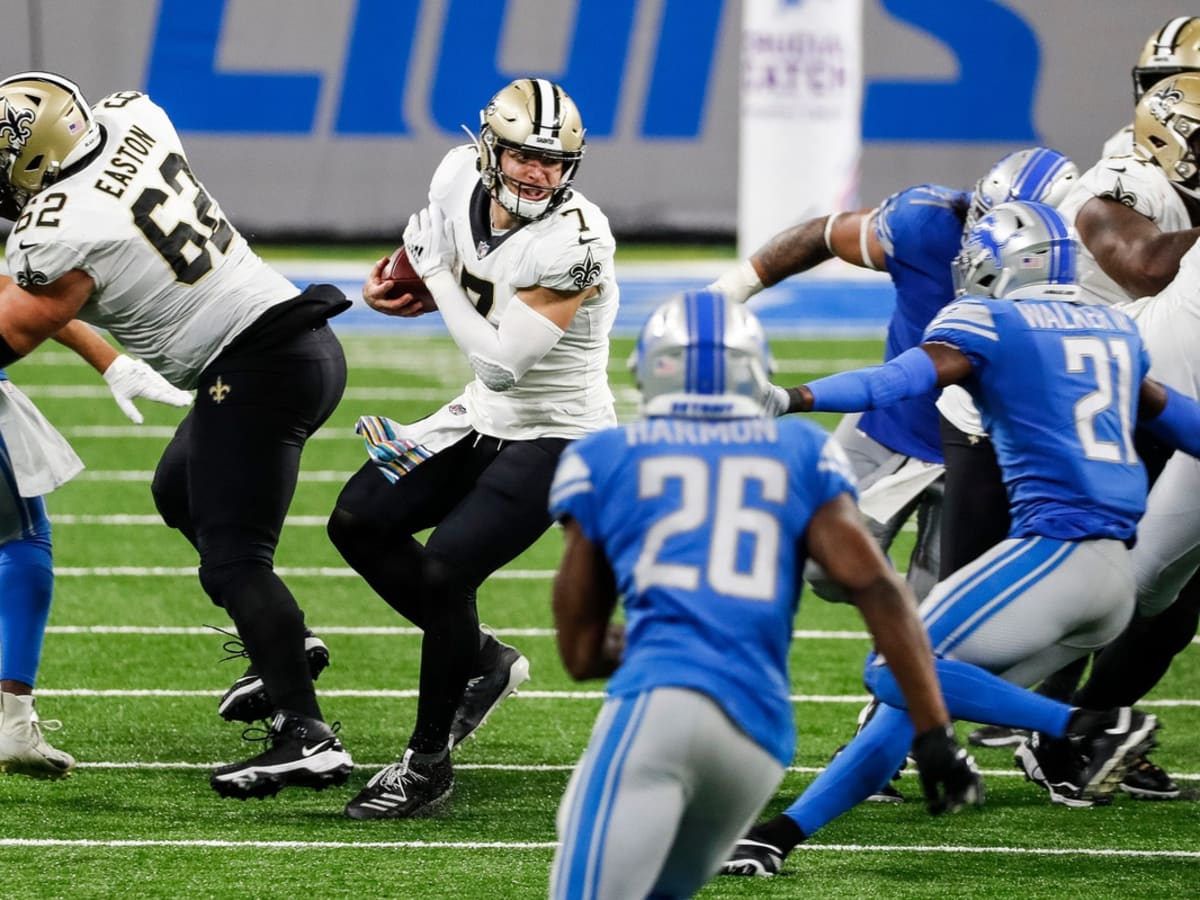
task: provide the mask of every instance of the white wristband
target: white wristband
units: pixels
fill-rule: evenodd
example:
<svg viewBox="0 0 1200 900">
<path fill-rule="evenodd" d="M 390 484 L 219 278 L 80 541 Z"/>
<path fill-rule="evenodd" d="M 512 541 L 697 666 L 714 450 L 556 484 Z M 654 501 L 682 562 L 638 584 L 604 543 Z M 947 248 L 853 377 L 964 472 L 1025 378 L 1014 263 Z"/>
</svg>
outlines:
<svg viewBox="0 0 1200 900">
<path fill-rule="evenodd" d="M 832 230 L 835 222 L 839 217 L 845 213 L 842 212 L 830 214 L 827 218 L 823 234 L 824 243 L 827 250 L 834 256 L 838 255 L 832 245 Z"/>
<path fill-rule="evenodd" d="M 871 257 L 869 247 L 869 236 L 873 221 L 877 213 L 873 210 L 870 214 L 863 216 L 861 221 L 859 238 L 860 248 L 860 253 L 862 260 L 862 266 L 878 272 L 878 268 Z"/>
<path fill-rule="evenodd" d="M 730 300 L 739 303 L 743 303 L 749 298 L 763 289 L 763 285 L 750 259 L 740 261 L 735 267 L 728 270 L 708 286 L 709 290 L 720 292 Z"/>
</svg>

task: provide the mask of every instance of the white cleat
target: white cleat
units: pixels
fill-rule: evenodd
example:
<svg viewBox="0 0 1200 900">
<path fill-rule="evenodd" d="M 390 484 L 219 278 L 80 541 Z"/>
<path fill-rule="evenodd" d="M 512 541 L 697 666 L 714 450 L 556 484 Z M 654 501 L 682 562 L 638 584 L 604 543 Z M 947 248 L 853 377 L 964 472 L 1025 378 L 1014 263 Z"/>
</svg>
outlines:
<svg viewBox="0 0 1200 900">
<path fill-rule="evenodd" d="M 70 775 L 77 762 L 71 755 L 57 749 L 46 741 L 42 730 L 57 731 L 62 725 L 58 720 L 40 721 L 34 708 L 34 698 L 30 695 L 19 695 L 0 691 L 0 772 L 44 779 L 60 779 Z"/>
</svg>

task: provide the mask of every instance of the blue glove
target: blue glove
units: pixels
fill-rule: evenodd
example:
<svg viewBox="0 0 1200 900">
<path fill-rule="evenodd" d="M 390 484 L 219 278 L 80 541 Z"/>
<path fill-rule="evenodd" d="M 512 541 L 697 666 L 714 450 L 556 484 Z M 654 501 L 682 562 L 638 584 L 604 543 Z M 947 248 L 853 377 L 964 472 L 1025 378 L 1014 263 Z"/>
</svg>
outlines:
<svg viewBox="0 0 1200 900">
<path fill-rule="evenodd" d="M 432 455 L 429 450 L 417 442 L 398 436 L 398 432 L 403 426 L 385 417 L 375 416 L 363 416 L 356 421 L 355 432 L 363 436 L 369 458 L 389 482 L 394 483 Z"/>
</svg>

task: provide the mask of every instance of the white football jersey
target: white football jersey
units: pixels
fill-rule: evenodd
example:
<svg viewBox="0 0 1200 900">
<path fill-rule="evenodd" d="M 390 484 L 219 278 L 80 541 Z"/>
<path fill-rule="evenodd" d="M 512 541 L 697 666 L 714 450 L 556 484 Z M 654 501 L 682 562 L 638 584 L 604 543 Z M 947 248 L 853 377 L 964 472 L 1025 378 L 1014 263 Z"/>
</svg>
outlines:
<svg viewBox="0 0 1200 900">
<path fill-rule="evenodd" d="M 1131 155 L 1123 155 L 1101 160 L 1085 173 L 1060 206 L 1059 211 L 1067 222 L 1073 224 L 1080 209 L 1094 197 L 1102 197 L 1123 203 L 1152 221 L 1164 232 L 1177 231 L 1192 227 L 1188 212 L 1180 195 L 1157 164 Z M 1106 305 L 1131 300 L 1129 294 L 1099 268 L 1090 252 L 1080 244 L 1079 283 Z"/>
<path fill-rule="evenodd" d="M 1200 344 L 1200 241 L 1183 255 L 1176 277 L 1158 294 L 1124 304 L 1120 308 L 1135 320 L 1151 358 L 1150 376 L 1195 399 L 1200 399 L 1200 357 L 1195 350 Z"/>
<path fill-rule="evenodd" d="M 1102 150 L 1101 159 L 1127 155 L 1133 152 L 1134 143 L 1133 136 L 1133 127 L 1132 123 L 1121 128 L 1105 141 Z"/>
<path fill-rule="evenodd" d="M 618 308 L 618 291 L 613 264 L 615 244 L 606 216 L 580 193 L 572 191 L 567 200 L 541 219 L 495 234 L 490 221 L 490 195 L 482 186 L 476 166 L 476 149 L 469 145 L 451 149 L 432 178 L 429 197 L 443 209 L 452 227 L 458 258 L 454 273 L 479 313 L 495 327 L 517 290 L 539 286 L 573 293 L 595 285 L 599 292 L 583 302 L 557 344 L 507 391 L 492 391 L 477 378 L 464 389 L 466 416 L 477 432 L 508 440 L 553 436 L 574 438 L 616 424 L 613 396 L 608 382 L 609 336 Z"/>
<path fill-rule="evenodd" d="M 223 216 L 221 209 L 191 172 L 180 139 L 165 112 L 144 94 L 123 91 L 101 100 L 92 111 L 105 132 L 102 145 L 82 167 L 38 194 L 26 205 L 7 240 L 7 259 L 12 276 L 23 286 L 51 283 L 72 269 L 84 270 L 96 283 L 93 294 L 77 315 L 80 319 L 108 330 L 130 354 L 141 358 L 178 388 L 193 388 L 203 367 L 268 308 L 299 294 L 298 289 L 259 258 Z"/>
</svg>

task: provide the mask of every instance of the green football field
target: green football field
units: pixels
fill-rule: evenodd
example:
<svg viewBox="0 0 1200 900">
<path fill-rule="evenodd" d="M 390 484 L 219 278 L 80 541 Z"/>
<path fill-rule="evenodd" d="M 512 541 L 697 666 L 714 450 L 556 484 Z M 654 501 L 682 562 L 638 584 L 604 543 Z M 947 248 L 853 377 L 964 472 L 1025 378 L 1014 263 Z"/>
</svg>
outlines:
<svg viewBox="0 0 1200 900">
<path fill-rule="evenodd" d="M 229 624 L 200 590 L 190 545 L 157 520 L 149 490 L 151 472 L 181 413 L 141 401 L 147 424 L 128 424 L 95 373 L 52 344 L 9 372 L 72 441 L 89 469 L 49 499 L 55 525 L 57 589 L 39 685 L 41 715 L 64 723 L 51 740 L 81 760 L 76 775 L 59 783 L 0 778 L 0 897 L 298 897 L 495 898 L 544 896 L 555 839 L 554 811 L 601 702 L 599 683 L 573 684 L 557 663 L 548 596 L 561 541 L 554 530 L 479 591 L 480 616 L 531 659 L 533 679 L 456 756 L 456 792 L 436 818 L 360 823 L 343 818 L 342 806 L 377 769 L 401 752 L 414 719 L 419 637 L 347 569 L 325 537 L 324 523 L 342 484 L 365 457 L 352 428 L 358 414 L 375 413 L 410 421 L 452 398 L 470 374 L 449 340 L 347 337 L 350 385 L 337 414 L 307 447 L 299 486 L 277 562 L 333 657 L 317 685 L 327 718 L 341 722 L 341 735 L 358 764 L 349 786 L 317 793 L 292 788 L 267 801 L 222 801 L 207 786 L 210 767 L 258 752 L 237 726 L 216 717 L 217 698 L 241 670 L 242 660 L 221 663 L 223 638 L 205 626 Z M 1110 808 L 1072 810 L 1055 807 L 1014 769 L 1008 750 L 980 750 L 989 795 L 984 809 L 936 820 L 925 813 L 914 774 L 906 772 L 899 785 L 910 803 L 856 808 L 795 853 L 778 879 L 718 879 L 702 897 L 1194 897 L 1200 872 L 1200 802 L 1138 802 L 1121 795 Z M 769 811 L 786 806 L 851 734 L 864 697 L 859 674 L 868 642 L 854 611 L 805 596 L 791 662 L 800 740 L 796 759 Z M 1155 758 L 1196 794 L 1200 777 L 1200 657 L 1193 645 L 1146 703 L 1166 722 Z M 776 341 L 781 383 L 797 383 L 828 371 L 878 360 L 878 341 Z M 630 342 L 614 346 L 612 373 L 623 419 L 633 415 L 636 401 L 624 364 Z M 895 556 L 902 569 L 912 535 L 906 532 Z"/>
</svg>

